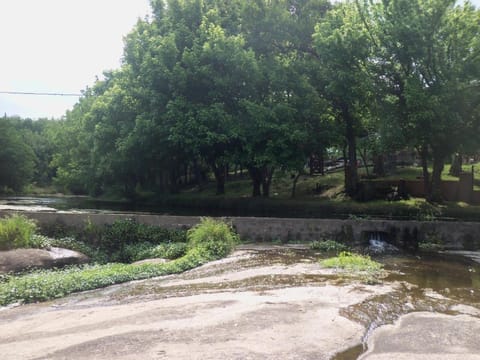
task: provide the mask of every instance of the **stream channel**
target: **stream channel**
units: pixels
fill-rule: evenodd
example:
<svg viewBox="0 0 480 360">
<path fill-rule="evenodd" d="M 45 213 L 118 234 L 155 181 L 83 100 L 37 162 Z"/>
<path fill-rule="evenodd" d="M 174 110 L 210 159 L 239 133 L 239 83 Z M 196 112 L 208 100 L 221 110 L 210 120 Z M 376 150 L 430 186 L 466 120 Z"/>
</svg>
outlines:
<svg viewBox="0 0 480 360">
<path fill-rule="evenodd" d="M 360 303 L 340 309 L 341 315 L 362 325 L 366 330 L 361 344 L 336 355 L 333 359 L 340 360 L 357 359 L 366 349 L 367 340 L 373 331 L 382 325 L 391 324 L 404 315 L 414 312 L 428 312 L 454 315 L 467 313 L 474 317 L 480 318 L 480 264 L 464 257 L 448 254 L 424 254 L 410 255 L 403 254 L 399 255 L 386 255 L 375 257 L 377 261 L 381 262 L 388 274 L 381 282 L 395 284 L 394 291 L 371 297 Z M 190 286 L 170 289 L 175 296 L 181 294 L 185 296 L 198 294 L 204 291 L 215 292 L 227 289 L 238 291 L 257 289 L 270 289 L 303 286 L 318 286 L 327 282 L 340 285 L 351 280 L 338 275 L 324 276 L 319 275 L 297 274 L 299 275 L 253 277 L 251 282 L 229 283 Z M 256 256 L 244 263 L 235 265 L 235 270 L 251 269 L 264 264 L 285 264 L 315 262 L 325 256 L 305 247 L 278 247 L 255 250 Z M 82 199 L 42 198 L 24 198 L 0 198 L 0 209 L 10 209 L 48 211 L 52 209 L 68 211 L 79 209 L 75 205 L 87 204 Z M 135 295 L 137 291 L 143 295 L 148 294 L 148 288 L 134 289 L 127 287 L 116 295 L 123 293 L 127 296 Z M 162 297 L 169 297 L 168 292 L 162 289 Z M 223 272 L 229 270 L 224 268 L 216 271 Z"/>
</svg>

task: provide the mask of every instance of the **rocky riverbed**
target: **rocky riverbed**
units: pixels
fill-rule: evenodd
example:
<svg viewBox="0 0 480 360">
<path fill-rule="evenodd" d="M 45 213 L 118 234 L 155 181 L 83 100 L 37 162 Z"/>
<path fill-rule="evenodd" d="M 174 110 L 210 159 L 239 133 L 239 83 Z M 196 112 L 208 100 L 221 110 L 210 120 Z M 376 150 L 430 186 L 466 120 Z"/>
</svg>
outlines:
<svg viewBox="0 0 480 360">
<path fill-rule="evenodd" d="M 329 359 L 354 359 L 361 355 L 366 359 L 479 358 L 480 346 L 475 340 L 480 328 L 480 304 L 476 267 L 468 263 L 454 262 L 454 266 L 465 267 L 465 276 L 471 275 L 470 281 L 461 282 L 454 280 L 461 289 L 445 282 L 418 281 L 407 271 L 416 259 L 383 259 L 393 275 L 376 285 L 368 285 L 355 278 L 341 276 L 334 271 L 322 268 L 318 262 L 319 255 L 300 246 L 242 246 L 229 257 L 182 274 L 130 283 L 78 294 L 50 302 L 6 308 L 0 310 L 0 353 L 2 359 Z"/>
</svg>

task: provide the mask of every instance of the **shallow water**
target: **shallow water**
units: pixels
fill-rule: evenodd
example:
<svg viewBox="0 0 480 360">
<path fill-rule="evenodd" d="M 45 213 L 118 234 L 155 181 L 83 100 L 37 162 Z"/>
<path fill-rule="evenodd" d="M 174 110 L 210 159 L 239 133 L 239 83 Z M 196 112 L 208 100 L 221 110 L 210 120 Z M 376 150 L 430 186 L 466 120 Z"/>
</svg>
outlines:
<svg viewBox="0 0 480 360">
<path fill-rule="evenodd" d="M 453 315 L 467 311 L 471 316 L 480 317 L 480 265 L 462 257 L 441 255 L 421 255 L 419 256 L 405 256 L 387 257 L 379 259 L 384 265 L 389 274 L 383 281 L 390 282 L 400 282 L 400 285 L 396 291 L 383 295 L 370 298 L 361 303 L 342 309 L 341 314 L 346 317 L 362 324 L 367 329 L 363 339 L 363 345 L 352 348 L 335 356 L 334 360 L 344 360 L 357 359 L 366 349 L 366 342 L 370 334 L 378 327 L 395 321 L 401 316 L 413 312 L 426 311 Z"/>
</svg>

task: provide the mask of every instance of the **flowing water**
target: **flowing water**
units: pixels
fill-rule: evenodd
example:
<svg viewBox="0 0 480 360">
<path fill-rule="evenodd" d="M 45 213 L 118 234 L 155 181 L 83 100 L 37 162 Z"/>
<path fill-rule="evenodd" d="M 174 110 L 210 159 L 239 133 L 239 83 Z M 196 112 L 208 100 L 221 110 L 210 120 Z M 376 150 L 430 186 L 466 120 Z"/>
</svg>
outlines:
<svg viewBox="0 0 480 360">
<path fill-rule="evenodd" d="M 367 340 L 373 330 L 383 325 L 393 323 L 401 316 L 413 312 L 433 312 L 453 315 L 462 313 L 480 317 L 480 265 L 462 257 L 438 254 L 412 256 L 399 254 L 374 257 L 385 266 L 388 276 L 381 281 L 394 284 L 395 290 L 385 294 L 371 297 L 360 303 L 341 309 L 341 315 L 364 326 L 366 330 L 361 344 L 336 355 L 334 360 L 348 360 L 357 359 L 366 349 Z M 292 246 L 247 246 L 248 252 L 253 255 L 231 262 L 199 268 L 175 277 L 174 281 L 168 284 L 149 281 L 124 286 L 112 296 L 118 301 L 125 301 L 134 296 L 151 296 L 155 298 L 167 298 L 180 295 L 185 296 L 228 291 L 265 291 L 281 288 L 305 286 L 322 286 L 326 284 L 341 286 L 351 283 L 351 279 L 333 274 L 311 274 L 299 271 L 282 274 L 280 270 L 289 266 L 299 266 L 316 262 L 325 255 L 308 249 Z M 241 274 L 249 271 L 249 275 L 230 278 L 227 274 Z M 217 282 L 204 280 L 219 277 L 222 281 Z M 260 270 L 266 267 L 271 267 L 265 274 Z M 276 266 L 276 272 L 271 269 Z"/>
<path fill-rule="evenodd" d="M 368 336 L 378 327 L 387 324 L 391 324 L 401 316 L 413 312 L 426 311 L 454 315 L 465 312 L 480 318 L 480 265 L 464 258 L 450 255 L 432 255 L 407 256 L 403 255 L 395 256 L 389 256 L 379 259 L 384 265 L 389 274 L 383 281 L 396 282 L 400 285 L 396 291 L 383 295 L 371 298 L 361 303 L 342 309 L 341 314 L 346 317 L 362 324 L 367 329 L 362 344 L 337 355 L 334 360 L 346 360 L 355 359 L 366 350 L 365 346 Z"/>
</svg>

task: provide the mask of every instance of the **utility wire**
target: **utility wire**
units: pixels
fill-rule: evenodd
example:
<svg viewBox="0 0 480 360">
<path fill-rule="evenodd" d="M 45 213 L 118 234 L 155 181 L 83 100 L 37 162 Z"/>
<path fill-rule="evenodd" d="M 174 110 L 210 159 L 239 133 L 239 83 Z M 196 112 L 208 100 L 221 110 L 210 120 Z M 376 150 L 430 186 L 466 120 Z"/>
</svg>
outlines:
<svg viewBox="0 0 480 360">
<path fill-rule="evenodd" d="M 31 92 L 11 91 L 0 91 L 0 94 L 20 95 L 26 95 L 45 96 L 73 96 L 77 97 L 82 96 L 82 94 L 72 93 L 59 93 L 39 92 Z"/>
</svg>

